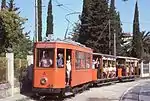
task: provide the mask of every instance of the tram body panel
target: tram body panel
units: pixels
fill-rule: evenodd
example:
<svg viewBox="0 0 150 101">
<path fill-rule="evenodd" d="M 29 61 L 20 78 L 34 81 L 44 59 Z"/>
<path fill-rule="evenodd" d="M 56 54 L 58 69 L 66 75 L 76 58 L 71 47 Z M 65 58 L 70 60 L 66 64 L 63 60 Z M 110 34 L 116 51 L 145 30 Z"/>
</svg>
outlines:
<svg viewBox="0 0 150 101">
<path fill-rule="evenodd" d="M 92 81 L 96 81 L 98 78 L 98 70 L 96 69 L 92 69 Z"/>
<path fill-rule="evenodd" d="M 65 88 L 65 69 L 61 68 L 62 69 L 57 68 L 59 69 L 52 68 L 50 69 L 38 69 L 34 70 L 34 78 L 35 76 L 34 81 L 34 87 L 37 88 Z M 46 80 L 46 83 L 44 84 L 43 85 L 41 80 L 44 79 Z M 59 79 L 60 78 L 62 79 Z"/>
<path fill-rule="evenodd" d="M 78 70 L 72 70 L 72 74 L 71 83 L 71 87 L 72 87 L 83 84 L 88 83 L 92 81 L 92 69 L 82 69 Z"/>
</svg>

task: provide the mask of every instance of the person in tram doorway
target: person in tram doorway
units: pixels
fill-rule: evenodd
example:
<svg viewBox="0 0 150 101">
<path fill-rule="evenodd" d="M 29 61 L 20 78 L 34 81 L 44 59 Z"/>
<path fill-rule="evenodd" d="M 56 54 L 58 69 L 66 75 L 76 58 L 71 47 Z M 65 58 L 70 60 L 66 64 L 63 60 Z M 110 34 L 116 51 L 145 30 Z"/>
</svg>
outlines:
<svg viewBox="0 0 150 101">
<path fill-rule="evenodd" d="M 43 55 L 41 60 L 39 64 L 40 67 L 50 67 L 52 64 L 52 59 L 49 58 L 48 53 L 49 52 L 43 51 Z"/>
<path fill-rule="evenodd" d="M 62 68 L 64 66 L 63 63 L 63 54 L 60 54 L 59 52 L 57 62 L 57 67 Z"/>
<path fill-rule="evenodd" d="M 70 83 L 71 73 L 71 58 L 72 57 L 68 56 L 67 65 L 66 63 L 67 69 L 67 85 L 71 84 Z"/>
</svg>

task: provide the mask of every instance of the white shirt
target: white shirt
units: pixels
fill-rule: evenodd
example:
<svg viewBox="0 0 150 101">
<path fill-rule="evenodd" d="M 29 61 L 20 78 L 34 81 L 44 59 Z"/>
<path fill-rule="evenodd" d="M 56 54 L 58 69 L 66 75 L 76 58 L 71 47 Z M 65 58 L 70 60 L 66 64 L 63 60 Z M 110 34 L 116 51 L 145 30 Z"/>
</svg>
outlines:
<svg viewBox="0 0 150 101">
<path fill-rule="evenodd" d="M 71 64 L 70 60 L 67 60 L 67 65 L 66 63 L 67 69 L 67 71 L 70 72 L 71 70 Z"/>
<path fill-rule="evenodd" d="M 109 72 L 112 72 L 113 70 L 113 68 L 111 67 L 109 67 Z"/>
<path fill-rule="evenodd" d="M 93 61 L 92 64 L 92 69 L 96 69 L 95 68 L 96 61 Z"/>
<path fill-rule="evenodd" d="M 40 63 L 40 66 L 45 67 L 50 67 L 52 64 L 52 60 L 50 59 L 43 58 Z"/>
</svg>

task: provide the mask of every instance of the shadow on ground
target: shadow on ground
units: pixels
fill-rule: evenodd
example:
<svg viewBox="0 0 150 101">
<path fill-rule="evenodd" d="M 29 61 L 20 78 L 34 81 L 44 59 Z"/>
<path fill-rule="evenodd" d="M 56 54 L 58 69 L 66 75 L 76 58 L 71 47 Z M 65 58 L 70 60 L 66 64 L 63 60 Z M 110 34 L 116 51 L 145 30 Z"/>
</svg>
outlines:
<svg viewBox="0 0 150 101">
<path fill-rule="evenodd" d="M 32 64 L 25 69 L 21 71 L 20 80 L 20 94 L 24 95 L 28 97 L 32 97 L 34 94 L 32 91 L 32 80 L 33 68 L 33 64 Z"/>
</svg>

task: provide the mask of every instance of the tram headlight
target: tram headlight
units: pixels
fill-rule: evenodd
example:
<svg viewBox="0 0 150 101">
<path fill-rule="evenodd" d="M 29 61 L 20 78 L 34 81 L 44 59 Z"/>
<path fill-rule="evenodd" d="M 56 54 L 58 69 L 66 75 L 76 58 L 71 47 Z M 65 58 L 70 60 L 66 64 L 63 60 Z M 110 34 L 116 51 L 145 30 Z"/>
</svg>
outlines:
<svg viewBox="0 0 150 101">
<path fill-rule="evenodd" d="M 47 78 L 44 77 L 43 79 L 42 77 L 40 81 L 41 85 L 45 85 L 47 82 Z"/>
</svg>

